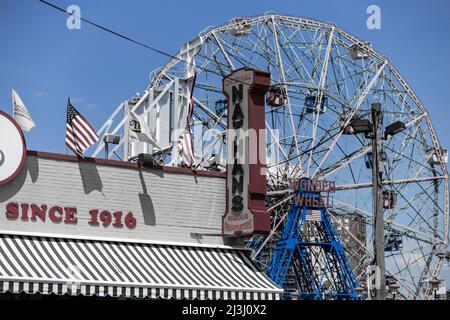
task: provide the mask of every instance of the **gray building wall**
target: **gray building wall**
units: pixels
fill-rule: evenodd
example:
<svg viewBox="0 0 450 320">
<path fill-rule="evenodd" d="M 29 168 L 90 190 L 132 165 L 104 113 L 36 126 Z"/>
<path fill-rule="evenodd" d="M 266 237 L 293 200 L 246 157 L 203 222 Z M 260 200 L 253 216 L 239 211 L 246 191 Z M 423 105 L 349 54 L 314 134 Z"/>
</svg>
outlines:
<svg viewBox="0 0 450 320">
<path fill-rule="evenodd" d="M 78 161 L 73 157 L 62 156 L 58 159 L 58 155 L 48 156 L 30 155 L 30 151 L 22 170 L 13 181 L 0 187 L 0 232 L 7 233 L 63 236 L 73 238 L 108 239 L 137 241 L 142 242 L 178 242 L 186 244 L 229 245 L 241 246 L 242 242 L 229 243 L 221 236 L 222 228 L 222 216 L 225 211 L 225 176 L 209 176 L 205 174 L 194 174 L 189 172 L 179 173 L 174 170 L 148 169 L 139 170 L 130 166 L 96 163 L 92 161 Z M 53 205 L 77 207 L 78 224 L 54 223 L 47 217 L 44 223 L 39 218 L 35 221 L 9 220 L 6 216 L 6 205 L 11 202 L 53 206 Z M 90 217 L 88 212 L 93 209 L 115 211 L 122 211 L 124 215 L 131 211 L 137 220 L 137 226 L 133 229 L 115 227 L 111 225 L 107 227 L 88 225 Z"/>
</svg>

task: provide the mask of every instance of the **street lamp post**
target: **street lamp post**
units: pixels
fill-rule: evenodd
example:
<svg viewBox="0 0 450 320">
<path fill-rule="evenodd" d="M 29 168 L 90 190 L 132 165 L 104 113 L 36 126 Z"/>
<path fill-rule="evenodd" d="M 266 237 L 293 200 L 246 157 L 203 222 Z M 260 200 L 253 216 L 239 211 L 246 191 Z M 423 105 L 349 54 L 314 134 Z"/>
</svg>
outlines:
<svg viewBox="0 0 450 320">
<path fill-rule="evenodd" d="M 386 126 L 383 136 L 381 131 L 382 123 L 382 118 L 381 103 L 371 103 L 371 116 L 372 124 L 369 120 L 357 118 L 352 120 L 349 125 L 353 134 L 364 133 L 366 138 L 372 139 L 372 168 L 373 218 L 374 259 L 373 263 L 376 267 L 375 271 L 379 276 L 375 278 L 380 282 L 376 284 L 375 293 L 375 300 L 386 300 L 386 279 L 385 260 L 384 219 L 383 196 L 383 179 L 382 174 L 383 170 L 381 156 L 383 153 L 382 141 L 406 129 L 404 122 L 398 121 Z"/>
<path fill-rule="evenodd" d="M 373 203 L 373 211 L 374 227 L 373 231 L 374 245 L 374 261 L 377 268 L 379 282 L 376 286 L 375 295 L 376 300 L 386 300 L 386 285 L 384 245 L 384 218 L 382 192 L 382 171 L 380 165 L 381 160 L 380 153 L 382 152 L 381 147 L 381 136 L 380 132 L 381 122 L 381 107 L 379 103 L 373 103 L 371 108 L 372 116 L 372 181 Z"/>
</svg>

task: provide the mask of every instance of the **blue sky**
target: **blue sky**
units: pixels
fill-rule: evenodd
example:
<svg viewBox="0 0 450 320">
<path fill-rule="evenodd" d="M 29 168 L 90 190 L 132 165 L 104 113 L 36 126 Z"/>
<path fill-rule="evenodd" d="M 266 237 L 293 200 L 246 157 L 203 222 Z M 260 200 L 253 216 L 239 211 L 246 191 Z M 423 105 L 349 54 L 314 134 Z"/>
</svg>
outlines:
<svg viewBox="0 0 450 320">
<path fill-rule="evenodd" d="M 450 36 L 450 1 L 445 0 L 387 1 L 344 0 L 338 1 L 269 1 L 265 0 L 255 1 L 202 1 L 74 0 L 50 0 L 61 7 L 66 8 L 73 3 L 81 6 L 81 15 L 164 51 L 171 53 L 177 53 L 181 44 L 194 37 L 206 27 L 222 24 L 237 16 L 255 15 L 270 11 L 308 17 L 327 22 L 332 22 L 361 39 L 372 42 L 374 48 L 389 58 L 416 92 L 428 110 L 442 145 L 450 147 L 449 123 L 450 109 L 446 101 L 450 91 Z M 11 88 L 15 88 L 27 106 L 37 125 L 37 130 L 26 135 L 28 149 L 66 153 L 65 141 L 66 97 L 70 96 L 75 107 L 87 117 L 97 129 L 121 101 L 146 88 L 149 73 L 166 62 L 168 58 L 120 39 L 83 23 L 80 30 L 67 30 L 66 25 L 67 16 L 34 0 L 0 0 L 0 109 L 11 113 Z M 382 30 L 369 30 L 366 26 L 366 9 L 371 3 L 381 7 Z M 446 277 L 450 280 L 447 266 Z"/>
<path fill-rule="evenodd" d="M 181 1 L 155 1 L 51 0 L 65 9 L 71 4 L 79 5 L 83 16 L 170 53 L 176 53 L 182 43 L 194 37 L 206 27 L 224 23 L 236 16 L 254 15 L 270 11 L 308 17 L 328 22 L 333 22 L 361 39 L 371 41 L 376 49 L 389 58 L 411 85 L 430 112 L 442 145 L 449 146 L 448 122 L 450 110 L 446 103 L 446 97 L 449 93 L 450 55 L 450 2 L 445 0 L 439 1 L 353 1 L 349 0 L 333 1 Z M 37 125 L 37 130 L 26 134 L 28 149 L 66 153 L 64 142 L 67 96 L 72 97 L 73 104 L 98 128 L 121 101 L 146 88 L 149 73 L 169 59 L 82 23 L 81 30 L 67 30 L 65 15 L 35 0 L 0 0 L 0 109 L 11 111 L 11 88 L 15 88 L 29 109 Z M 366 26 L 366 8 L 371 4 L 380 5 L 382 16 L 382 30 L 369 30 Z"/>
</svg>

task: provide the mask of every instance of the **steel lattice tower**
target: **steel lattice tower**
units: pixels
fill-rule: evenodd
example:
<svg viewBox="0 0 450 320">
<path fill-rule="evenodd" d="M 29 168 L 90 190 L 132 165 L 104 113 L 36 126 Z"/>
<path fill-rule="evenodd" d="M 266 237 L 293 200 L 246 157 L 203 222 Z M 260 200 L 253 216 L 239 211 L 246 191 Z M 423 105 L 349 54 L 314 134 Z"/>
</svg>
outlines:
<svg viewBox="0 0 450 320">
<path fill-rule="evenodd" d="M 292 204 L 280 239 L 276 244 L 275 250 L 267 272 L 270 278 L 279 285 L 285 288 L 285 298 L 291 298 L 296 295 L 301 299 L 359 299 L 356 289 L 359 285 L 327 210 L 325 206 L 318 208 L 312 215 L 313 207 L 299 206 L 294 199 Z M 314 197 L 320 196 L 320 192 L 304 192 L 298 188 L 295 192 L 297 196 Z M 293 279 L 297 283 L 295 291 L 289 288 L 288 278 Z M 314 215 L 314 221 L 307 217 Z"/>
</svg>

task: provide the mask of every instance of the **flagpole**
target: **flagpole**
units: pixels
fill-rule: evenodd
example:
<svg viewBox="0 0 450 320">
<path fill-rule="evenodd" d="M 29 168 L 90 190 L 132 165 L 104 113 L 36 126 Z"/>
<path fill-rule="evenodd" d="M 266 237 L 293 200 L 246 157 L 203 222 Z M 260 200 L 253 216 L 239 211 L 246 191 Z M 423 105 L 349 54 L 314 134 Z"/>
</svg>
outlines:
<svg viewBox="0 0 450 320">
<path fill-rule="evenodd" d="M 15 118 L 15 106 L 14 101 L 15 103 L 14 94 L 14 90 L 13 88 L 11 92 L 12 104 L 12 117 Z"/>
<path fill-rule="evenodd" d="M 86 149 L 98 142 L 99 138 L 95 130 L 92 126 L 73 106 L 70 101 L 70 97 L 68 97 L 67 113 L 66 126 L 66 146 L 70 149 L 80 158 L 85 159 L 83 154 Z"/>
<path fill-rule="evenodd" d="M 68 103 L 66 107 L 66 127 L 67 125 L 67 109 L 70 104 L 71 104 L 70 101 L 70 97 L 68 97 Z M 69 149 L 67 145 L 68 144 L 65 144 L 66 148 L 66 155 L 68 155 L 68 151 Z M 67 131 L 67 128 L 66 129 Z"/>
</svg>

